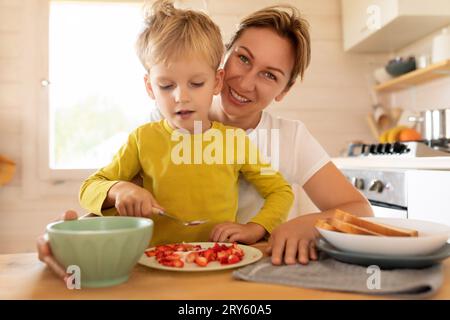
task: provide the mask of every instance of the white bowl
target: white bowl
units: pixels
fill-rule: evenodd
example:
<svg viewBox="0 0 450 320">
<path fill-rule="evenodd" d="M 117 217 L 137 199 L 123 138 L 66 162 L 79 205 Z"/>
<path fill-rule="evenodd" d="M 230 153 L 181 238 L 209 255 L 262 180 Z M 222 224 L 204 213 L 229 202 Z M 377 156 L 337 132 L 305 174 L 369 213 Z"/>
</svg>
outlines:
<svg viewBox="0 0 450 320">
<path fill-rule="evenodd" d="M 419 237 L 381 237 L 377 236 L 349 234 L 317 228 L 320 234 L 330 243 L 337 248 L 344 251 L 370 254 L 374 254 L 394 256 L 407 256 L 424 255 L 429 254 L 439 249 L 446 243 L 450 236 L 450 228 L 449 226 L 428 221 L 391 218 L 363 218 L 367 220 L 397 227 L 417 230 L 419 233 Z"/>
</svg>

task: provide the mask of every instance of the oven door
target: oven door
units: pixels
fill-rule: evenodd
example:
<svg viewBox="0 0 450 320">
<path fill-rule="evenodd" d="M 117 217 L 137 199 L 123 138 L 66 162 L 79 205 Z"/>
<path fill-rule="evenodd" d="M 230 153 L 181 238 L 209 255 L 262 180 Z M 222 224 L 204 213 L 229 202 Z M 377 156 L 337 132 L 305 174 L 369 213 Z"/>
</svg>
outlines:
<svg viewBox="0 0 450 320">
<path fill-rule="evenodd" d="M 407 219 L 408 215 L 407 214 L 407 208 L 393 205 L 391 205 L 377 201 L 371 200 L 369 200 L 371 204 L 375 217 L 380 217 L 385 218 L 383 217 L 394 218 L 400 218 Z"/>
</svg>

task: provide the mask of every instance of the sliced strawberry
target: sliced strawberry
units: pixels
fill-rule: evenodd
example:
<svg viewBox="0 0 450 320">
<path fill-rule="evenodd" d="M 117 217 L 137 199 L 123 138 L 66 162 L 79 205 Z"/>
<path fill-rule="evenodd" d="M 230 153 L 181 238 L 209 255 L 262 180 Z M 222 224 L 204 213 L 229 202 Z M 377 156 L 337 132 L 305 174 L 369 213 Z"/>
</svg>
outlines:
<svg viewBox="0 0 450 320">
<path fill-rule="evenodd" d="M 237 255 L 238 257 L 242 257 L 244 254 L 242 250 L 241 249 L 237 249 L 233 248 L 232 247 L 231 252 L 233 255 Z"/>
<path fill-rule="evenodd" d="M 197 256 L 199 257 L 196 257 L 195 262 L 197 265 L 203 267 L 207 266 L 208 262 L 207 258 L 201 256 Z"/>
<path fill-rule="evenodd" d="M 223 264 L 228 264 L 228 256 L 225 256 L 219 259 L 217 260 L 219 260 L 220 264 L 225 265 Z"/>
<path fill-rule="evenodd" d="M 228 255 L 227 252 L 223 251 L 221 251 L 217 253 L 217 259 L 219 260 L 223 258 L 228 258 L 229 253 Z"/>
<path fill-rule="evenodd" d="M 213 251 L 217 253 L 221 251 L 222 251 L 222 250 L 221 246 L 217 243 L 216 242 L 212 248 L 212 250 L 215 250 Z"/>
<path fill-rule="evenodd" d="M 157 246 L 156 249 L 157 251 L 161 251 L 163 252 L 169 250 L 173 250 L 173 248 L 169 245 L 159 245 L 161 246 Z"/>
<path fill-rule="evenodd" d="M 171 254 L 164 257 L 165 260 L 180 260 L 180 256 L 178 254 L 174 253 L 175 254 Z"/>
<path fill-rule="evenodd" d="M 228 257 L 228 264 L 234 264 L 242 260 L 237 256 L 233 254 L 229 256 Z"/>
<path fill-rule="evenodd" d="M 157 261 L 161 264 L 165 266 L 172 267 L 174 262 L 173 260 L 169 260 L 161 259 L 162 260 Z"/>
<path fill-rule="evenodd" d="M 199 253 L 197 252 L 190 252 L 186 257 L 186 262 L 191 263 L 195 262 L 195 260 L 199 255 Z"/>
<path fill-rule="evenodd" d="M 184 262 L 181 260 L 173 260 L 172 262 L 172 266 L 178 268 L 183 268 L 184 266 Z"/>
<path fill-rule="evenodd" d="M 165 257 L 175 254 L 174 252 L 176 252 L 171 250 L 167 250 L 162 252 L 161 252 L 164 257 Z"/>
<path fill-rule="evenodd" d="M 208 261 L 209 262 L 211 261 L 215 261 L 216 257 L 216 253 L 212 249 L 208 249 L 202 252 L 201 253 L 202 256 L 205 257 Z"/>
<path fill-rule="evenodd" d="M 163 256 L 165 256 L 163 251 L 158 251 L 155 256 L 157 260 L 159 260 L 163 258 L 165 257 Z"/>
<path fill-rule="evenodd" d="M 146 256 L 148 257 L 152 257 L 156 255 L 156 251 L 154 250 L 147 250 L 149 251 L 145 251 Z"/>
</svg>

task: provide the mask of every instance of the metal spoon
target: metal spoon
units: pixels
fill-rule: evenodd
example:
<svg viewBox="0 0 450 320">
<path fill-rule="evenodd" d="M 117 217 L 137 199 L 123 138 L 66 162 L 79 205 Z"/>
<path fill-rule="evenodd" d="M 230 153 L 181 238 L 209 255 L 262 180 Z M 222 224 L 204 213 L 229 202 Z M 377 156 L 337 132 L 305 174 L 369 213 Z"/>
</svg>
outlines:
<svg viewBox="0 0 450 320">
<path fill-rule="evenodd" d="M 157 214 L 161 216 L 167 217 L 171 219 L 175 220 L 185 226 L 194 226 L 198 225 L 203 224 L 209 221 L 210 220 L 198 220 L 188 221 L 182 220 L 174 216 L 169 214 L 166 212 L 162 210 L 157 208 L 153 208 L 152 211 L 155 214 Z"/>
</svg>

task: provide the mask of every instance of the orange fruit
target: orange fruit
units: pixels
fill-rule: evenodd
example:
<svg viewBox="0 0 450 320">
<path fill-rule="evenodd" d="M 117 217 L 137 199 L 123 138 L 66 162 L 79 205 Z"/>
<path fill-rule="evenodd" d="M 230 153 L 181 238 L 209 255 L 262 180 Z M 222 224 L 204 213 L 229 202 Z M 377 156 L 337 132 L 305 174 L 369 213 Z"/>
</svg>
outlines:
<svg viewBox="0 0 450 320">
<path fill-rule="evenodd" d="M 402 130 L 401 131 L 398 138 L 399 141 L 417 141 L 422 139 L 421 134 L 416 130 L 411 128 L 407 128 Z"/>
</svg>

